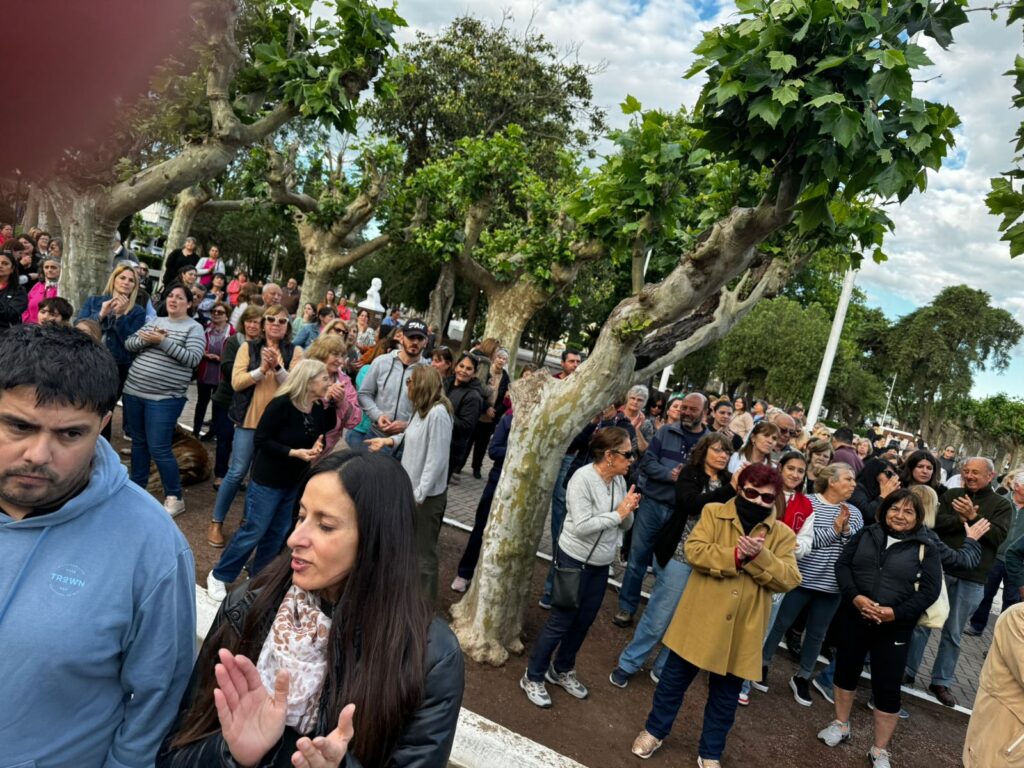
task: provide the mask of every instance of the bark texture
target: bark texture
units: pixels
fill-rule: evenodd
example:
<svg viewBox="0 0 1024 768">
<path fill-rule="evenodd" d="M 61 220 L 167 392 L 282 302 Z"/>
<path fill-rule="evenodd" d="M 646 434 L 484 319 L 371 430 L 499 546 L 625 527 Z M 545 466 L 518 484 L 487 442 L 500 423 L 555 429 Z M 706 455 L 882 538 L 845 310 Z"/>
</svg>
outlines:
<svg viewBox="0 0 1024 768">
<path fill-rule="evenodd" d="M 428 310 L 425 318 L 428 325 L 436 328 L 440 337 L 444 334 L 455 296 L 455 268 L 451 262 L 445 262 L 442 266 L 435 286 L 430 293 Z"/>
<path fill-rule="evenodd" d="M 164 248 L 166 266 L 166 257 L 174 250 L 183 246 L 186 237 L 190 234 L 196 215 L 212 197 L 212 193 L 205 185 L 197 184 L 181 190 L 176 196 L 176 205 L 170 225 Z"/>
<path fill-rule="evenodd" d="M 77 311 L 82 305 L 87 296 L 100 293 L 108 278 L 112 265 L 113 253 L 112 242 L 119 219 L 102 218 L 103 204 L 97 197 L 102 197 L 103 191 L 99 188 L 86 193 L 71 187 L 58 187 L 51 185 L 49 198 L 61 222 L 64 245 L 64 254 L 60 280 L 60 295 L 68 298 Z"/>
</svg>

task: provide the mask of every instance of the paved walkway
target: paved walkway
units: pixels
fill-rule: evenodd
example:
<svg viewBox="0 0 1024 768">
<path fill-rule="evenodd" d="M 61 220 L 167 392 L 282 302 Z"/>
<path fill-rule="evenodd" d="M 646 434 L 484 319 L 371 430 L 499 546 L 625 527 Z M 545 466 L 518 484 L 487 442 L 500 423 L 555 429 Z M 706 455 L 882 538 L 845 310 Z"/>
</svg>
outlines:
<svg viewBox="0 0 1024 768">
<path fill-rule="evenodd" d="M 973 705 L 982 664 L 992 640 L 992 631 L 997 617 L 993 616 L 981 637 L 962 636 L 962 651 L 957 670 L 957 682 L 951 689 L 961 706 L 970 709 Z M 449 487 L 448 504 L 445 523 L 468 530 L 473 526 L 476 506 L 483 490 L 491 462 L 486 458 L 482 474 L 484 479 L 478 480 L 472 477 L 469 461 L 459 477 L 459 482 Z M 926 691 L 930 678 L 930 672 L 937 648 L 939 632 L 934 630 L 920 668 L 917 681 L 918 692 L 930 698 Z M 189 399 L 179 421 L 181 425 L 191 427 L 196 394 L 193 384 L 189 392 Z M 546 524 L 537 555 L 550 561 L 551 550 L 550 524 Z M 619 586 L 624 568 L 616 561 L 612 566 L 609 580 L 614 589 Z M 645 595 L 652 585 L 653 580 L 650 574 L 645 581 Z M 533 590 L 538 598 L 541 585 L 536 583 Z M 994 608 L 998 611 L 998 600 Z"/>
</svg>

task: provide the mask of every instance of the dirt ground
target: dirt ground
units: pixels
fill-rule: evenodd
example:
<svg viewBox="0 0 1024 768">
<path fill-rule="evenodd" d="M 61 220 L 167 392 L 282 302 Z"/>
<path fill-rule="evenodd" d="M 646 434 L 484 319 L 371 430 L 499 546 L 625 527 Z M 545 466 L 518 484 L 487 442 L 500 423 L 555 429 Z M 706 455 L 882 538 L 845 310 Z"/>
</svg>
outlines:
<svg viewBox="0 0 1024 768">
<path fill-rule="evenodd" d="M 616 768 L 639 765 L 629 747 L 644 723 L 655 686 L 647 675 L 637 675 L 625 691 L 612 686 L 607 678 L 631 632 L 612 625 L 616 601 L 611 589 L 578 658 L 577 675 L 590 689 L 590 698 L 579 702 L 555 686 L 549 686 L 555 706 L 545 712 L 531 705 L 517 685 L 526 665 L 525 657 L 513 658 L 501 669 L 466 661 L 465 707 L 591 768 Z M 739 709 L 724 757 L 725 764 L 780 768 L 805 768 L 809 766 L 864 767 L 871 742 L 871 712 L 866 708 L 867 690 L 861 690 L 852 716 L 853 742 L 828 750 L 814 735 L 832 719 L 831 706 L 815 692 L 815 704 L 808 709 L 795 703 L 787 684 L 795 668 L 784 652 L 778 654 L 771 672 L 769 694 L 753 691 L 751 706 Z M 966 716 L 907 696 L 903 698 L 911 720 L 901 722 L 890 747 L 896 768 L 951 768 L 958 766 L 967 725 Z M 689 692 L 673 732 L 649 764 L 671 766 L 695 765 L 703 705 L 706 698 L 706 678 L 700 677 Z M 197 582 L 202 585 L 220 553 L 206 544 L 206 529 L 215 496 L 210 482 L 185 488 L 186 512 L 176 519 L 191 544 L 196 560 Z M 441 596 L 437 610 L 444 616 L 457 595 L 448 589 L 468 534 L 445 526 L 441 535 Z M 525 640 L 528 651 L 548 615 L 533 602 L 526 617 Z M 240 493 L 225 525 L 225 536 L 229 538 L 241 516 L 244 493 Z M 539 588 L 548 564 L 538 559 L 533 583 Z"/>
</svg>

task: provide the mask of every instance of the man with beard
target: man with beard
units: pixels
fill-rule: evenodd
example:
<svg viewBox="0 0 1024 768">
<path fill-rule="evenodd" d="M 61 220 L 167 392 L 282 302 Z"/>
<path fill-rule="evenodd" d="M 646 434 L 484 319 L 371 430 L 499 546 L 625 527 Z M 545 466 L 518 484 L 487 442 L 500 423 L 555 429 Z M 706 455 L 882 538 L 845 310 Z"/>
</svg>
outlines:
<svg viewBox="0 0 1024 768">
<path fill-rule="evenodd" d="M 370 437 L 389 437 L 405 431 L 412 414 L 412 405 L 408 395 L 407 382 L 416 366 L 430 364 L 422 359 L 422 353 L 427 337 L 427 326 L 421 319 L 413 318 L 405 325 L 400 334 L 398 349 L 375 359 L 359 388 L 358 401 L 365 415 L 369 417 L 372 429 Z M 386 447 L 379 450 L 383 453 L 391 453 L 394 448 Z"/>
<path fill-rule="evenodd" d="M 689 393 L 681 402 L 681 417 L 678 423 L 665 425 L 656 433 L 640 460 L 639 467 L 639 487 L 642 497 L 636 513 L 628 563 L 619 594 L 619 610 L 612 620 L 618 627 L 632 626 L 634 615 L 638 607 L 643 580 L 651 561 L 656 538 L 672 514 L 675 502 L 675 485 L 681 469 L 688 461 L 690 452 L 707 430 L 702 423 L 707 403 L 705 396 L 699 393 Z"/>
<path fill-rule="evenodd" d="M 161 739 L 173 722 L 193 664 L 195 630 L 194 561 L 184 537 L 156 500 L 132 482 L 107 441 L 98 439 L 117 401 L 118 373 L 110 354 L 86 335 L 70 327 L 37 325 L 14 328 L 0 337 L 0 527 L 0 629 L 5 643 L 0 665 L 0 691 L 5 701 L 18 704 L 0 724 L 0 741 L 5 764 L 91 768 L 153 765 Z"/>
</svg>

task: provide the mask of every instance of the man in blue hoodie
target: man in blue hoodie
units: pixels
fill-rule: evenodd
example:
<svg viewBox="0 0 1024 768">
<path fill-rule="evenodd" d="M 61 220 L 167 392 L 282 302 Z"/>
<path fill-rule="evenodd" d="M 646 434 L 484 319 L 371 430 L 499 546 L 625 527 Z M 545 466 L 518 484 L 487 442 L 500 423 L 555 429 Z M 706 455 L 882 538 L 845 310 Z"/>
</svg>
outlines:
<svg viewBox="0 0 1024 768">
<path fill-rule="evenodd" d="M 108 351 L 74 328 L 25 325 L 0 334 L 0 574 L 0 699 L 7 705 L 0 723 L 0 761 L 3 765 L 90 768 L 140 768 L 153 765 L 158 746 L 173 721 L 193 664 L 195 635 L 194 562 L 186 540 L 164 510 L 145 490 L 131 483 L 113 448 L 99 436 L 117 401 L 118 371 Z"/>
</svg>

